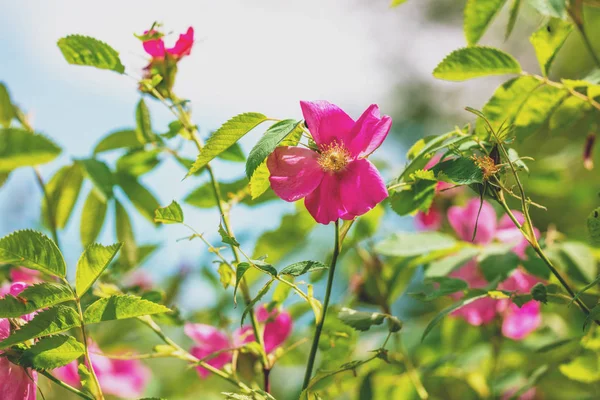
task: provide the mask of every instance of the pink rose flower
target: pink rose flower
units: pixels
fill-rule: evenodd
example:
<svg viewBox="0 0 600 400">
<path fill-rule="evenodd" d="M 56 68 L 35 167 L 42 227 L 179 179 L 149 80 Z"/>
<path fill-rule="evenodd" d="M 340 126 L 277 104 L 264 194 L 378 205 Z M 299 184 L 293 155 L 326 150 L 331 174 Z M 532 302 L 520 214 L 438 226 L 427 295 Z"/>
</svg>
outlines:
<svg viewBox="0 0 600 400">
<path fill-rule="evenodd" d="M 216 352 L 228 349 L 232 347 L 229 339 L 227 335 L 216 328 L 212 326 L 204 324 L 196 324 L 186 323 L 184 330 L 187 336 L 194 340 L 195 344 L 191 349 L 190 353 L 200 360 Z M 218 369 L 220 369 L 232 360 L 232 356 L 230 352 L 226 351 L 206 360 L 206 363 Z M 206 369 L 199 366 L 195 368 L 201 378 L 205 378 L 211 373 Z"/>
<path fill-rule="evenodd" d="M 419 211 L 415 216 L 415 223 L 418 229 L 423 230 L 438 230 L 442 225 L 443 220 L 443 216 L 441 212 L 433 206 L 426 212 Z"/>
<path fill-rule="evenodd" d="M 40 278 L 41 273 L 38 271 L 23 267 L 20 267 L 11 269 L 10 274 L 10 279 L 14 282 L 22 282 L 32 284 L 43 282 Z"/>
<path fill-rule="evenodd" d="M 284 310 L 275 309 L 269 312 L 263 304 L 257 311 L 256 315 L 259 322 L 265 324 L 263 338 L 266 352 L 270 353 L 282 344 L 288 338 L 292 331 L 293 322 L 290 314 Z M 247 325 L 237 330 L 234 334 L 234 343 L 236 347 L 242 346 L 244 344 L 252 342 L 255 340 L 251 326 Z"/>
<path fill-rule="evenodd" d="M 162 38 L 148 40 L 143 42 L 144 50 L 155 59 L 164 59 L 167 53 L 177 59 L 181 58 L 190 54 L 194 41 L 194 29 L 190 26 L 185 34 L 181 34 L 173 48 L 166 48 Z M 150 33 L 147 30 L 144 34 Z"/>
<path fill-rule="evenodd" d="M 526 391 L 518 397 L 518 400 L 534 400 L 536 395 L 536 389 L 537 388 L 533 387 Z M 518 390 L 518 388 L 514 388 L 506 391 L 502 396 L 502 400 L 510 400 Z"/>
<path fill-rule="evenodd" d="M 490 243 L 495 239 L 505 243 L 516 243 L 512 251 L 520 257 L 525 259 L 525 249 L 528 244 L 519 230 L 508 216 L 503 217 L 497 225 L 495 210 L 489 203 L 484 201 L 477 221 L 480 203 L 480 199 L 473 199 L 464 207 L 453 206 L 448 211 L 448 219 L 450 224 L 461 239 L 467 241 L 471 241 L 476 224 L 477 232 L 475 236 L 474 243 L 485 245 Z M 489 323 L 498 315 L 503 316 L 502 331 L 503 335 L 514 340 L 522 340 L 539 326 L 541 322 L 540 304 L 534 300 L 529 301 L 520 308 L 509 299 L 496 300 L 487 297 L 475 301 L 455 311 L 453 315 L 462 317 L 469 323 L 476 326 Z M 497 287 L 500 289 L 525 294 L 529 292 L 533 286 L 541 280 L 518 269 Z M 477 262 L 473 259 L 459 269 L 452 272 L 449 276 L 465 280 L 471 288 L 484 288 L 488 283 L 479 269 Z M 522 214 L 517 211 L 512 211 L 521 224 L 524 219 Z M 461 298 L 462 294 L 454 294 L 453 298 Z M 535 234 L 539 236 L 537 228 Z"/>
<path fill-rule="evenodd" d="M 90 358 L 101 388 L 103 393 L 125 398 L 138 398 L 142 396 L 147 385 L 151 378 L 151 371 L 140 360 L 123 360 L 111 359 L 98 354 L 101 351 L 95 343 L 90 343 L 89 348 L 91 353 Z M 77 360 L 65 366 L 53 370 L 54 375 L 68 384 L 75 387 L 80 387 L 80 379 L 78 373 L 78 365 Z"/>
<path fill-rule="evenodd" d="M 356 122 L 338 107 L 326 101 L 309 102 L 302 101 L 301 106 L 306 123 L 318 148 L 317 151 L 302 147 L 277 147 L 267 160 L 267 166 L 270 172 L 270 181 L 272 189 L 283 200 L 291 202 L 304 198 L 306 208 L 317 222 L 327 224 L 340 218 L 350 220 L 367 212 L 387 197 L 388 193 L 386 186 L 375 166 L 365 158 L 378 148 L 386 137 L 391 127 L 392 121 L 389 116 L 381 117 L 377 105 L 371 105 Z"/>
<path fill-rule="evenodd" d="M 11 363 L 8 359 L 2 356 L 2 352 L 0 352 L 0 399 L 13 400 L 36 400 L 37 378 L 37 373 L 30 369 L 26 369 Z M 16 296 L 28 286 L 24 283 L 18 282 L 0 288 L 0 297 L 9 294 Z M 3 340 L 10 336 L 11 330 L 11 326 L 8 319 L 2 318 L 0 321 L 0 340 Z"/>
<path fill-rule="evenodd" d="M 143 290 L 151 290 L 153 287 L 153 281 L 151 275 L 147 271 L 140 269 L 136 269 L 130 273 L 126 276 L 124 282 L 126 286 L 137 287 Z"/>
</svg>

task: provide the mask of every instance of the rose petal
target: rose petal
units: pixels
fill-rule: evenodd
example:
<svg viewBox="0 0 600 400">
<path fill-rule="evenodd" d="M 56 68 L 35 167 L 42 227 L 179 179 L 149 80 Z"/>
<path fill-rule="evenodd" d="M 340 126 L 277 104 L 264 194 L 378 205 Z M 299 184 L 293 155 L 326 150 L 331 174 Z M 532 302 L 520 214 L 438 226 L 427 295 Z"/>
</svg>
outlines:
<svg viewBox="0 0 600 400">
<path fill-rule="evenodd" d="M 481 211 L 479 215 L 479 219 L 477 218 L 480 206 L 480 200 L 476 198 L 469 201 L 465 207 L 453 206 L 448 211 L 448 219 L 450 224 L 457 234 L 462 240 L 469 241 L 473 240 L 473 233 L 477 225 L 477 232 L 473 242 L 479 244 L 487 244 L 492 241 L 496 230 L 496 215 L 494 209 L 488 202 L 484 201 L 481 207 Z"/>
<path fill-rule="evenodd" d="M 517 269 L 504 281 L 497 287 L 501 290 L 516 291 L 522 293 L 529 293 L 533 286 L 538 283 L 544 281 L 519 269 Z"/>
<path fill-rule="evenodd" d="M 200 359 L 221 350 L 228 349 L 231 345 L 228 337 L 222 332 L 213 326 L 202 324 L 195 324 L 187 323 L 184 328 L 185 334 L 197 343 L 191 348 L 190 353 Z M 231 361 L 232 355 L 228 352 L 224 352 L 207 361 L 208 364 L 216 368 L 221 368 L 226 364 Z M 202 367 L 197 367 L 197 371 L 201 378 L 205 378 L 209 375 L 209 371 Z"/>
<path fill-rule="evenodd" d="M 511 303 L 506 311 L 502 327 L 502 332 L 504 336 L 515 340 L 522 340 L 540 326 L 541 322 L 540 305 L 537 301 L 532 300 L 525 304 L 520 309 L 516 304 Z"/>
<path fill-rule="evenodd" d="M 269 313 L 264 305 L 257 310 L 257 317 L 260 322 L 267 322 L 264 329 L 264 333 L 263 337 L 265 346 L 265 350 L 268 354 L 281 345 L 289 336 L 291 334 L 293 321 L 290 314 L 282 310 L 276 309 Z"/>
<path fill-rule="evenodd" d="M 354 126 L 354 120 L 338 107 L 326 101 L 317 101 L 313 102 L 305 101 L 300 102 L 304 118 L 316 144 L 320 146 L 324 146 L 329 144 L 334 141 L 345 144 L 344 140 L 350 133 Z"/>
<path fill-rule="evenodd" d="M 35 400 L 37 387 L 36 385 L 37 377 L 37 372 L 30 370 L 26 370 L 19 366 L 13 364 L 5 358 L 0 358 L 0 399 L 11 400 Z"/>
<path fill-rule="evenodd" d="M 189 55 L 191 51 L 194 41 L 194 29 L 190 26 L 185 34 L 181 34 L 174 47 L 165 50 L 170 54 L 176 57 L 181 57 Z"/>
<path fill-rule="evenodd" d="M 154 58 L 164 58 L 165 54 L 165 47 L 163 39 L 151 39 L 143 42 L 143 47 L 147 54 Z"/>
<path fill-rule="evenodd" d="M 453 312 L 452 315 L 461 317 L 467 321 L 470 325 L 478 326 L 486 324 L 492 321 L 496 314 L 496 300 L 486 297 L 474 301 Z"/>
<path fill-rule="evenodd" d="M 418 212 L 415 217 L 415 224 L 419 230 L 437 230 L 441 227 L 443 219 L 442 213 L 435 207 L 431 207 L 426 213 L 421 211 Z"/>
<path fill-rule="evenodd" d="M 341 177 L 340 184 L 340 189 L 341 199 L 347 212 L 353 216 L 359 216 L 364 214 L 388 197 L 388 192 L 386 186 L 377 169 L 371 162 L 366 159 L 359 159 L 349 163 L 344 171 L 340 173 Z"/>
<path fill-rule="evenodd" d="M 522 259 L 526 259 L 526 250 L 529 245 L 529 243 L 523 236 L 521 232 L 514 224 L 514 223 L 509 216 L 505 214 L 500 220 L 498 225 L 498 229 L 496 233 L 496 238 L 504 243 L 515 243 L 515 247 L 511 250 Z M 520 224 L 525 223 L 525 217 L 521 212 L 513 210 L 512 213 Z M 534 228 L 534 233 L 537 239 L 541 236 L 540 231 L 536 228 Z"/>
<path fill-rule="evenodd" d="M 271 175 L 269 178 L 272 188 L 279 197 L 286 201 L 295 201 L 307 196 L 315 190 L 322 180 L 324 173 L 317 162 L 318 157 L 318 153 L 308 149 L 299 147 L 283 147 L 277 147 L 267 160 L 267 166 Z"/>
<path fill-rule="evenodd" d="M 392 125 L 392 121 L 391 117 L 385 115 L 381 118 L 378 106 L 374 104 L 367 108 L 356 122 L 348 137 L 342 138 L 348 149 L 355 157 L 366 157 L 378 148 L 387 136 Z"/>
<path fill-rule="evenodd" d="M 306 197 L 304 202 L 305 206 L 316 222 L 323 224 L 328 224 L 340 218 L 345 219 L 351 219 L 355 217 L 351 214 L 349 214 L 342 203 L 341 192 L 341 186 L 342 174 L 330 174 L 328 173 L 323 175 L 320 185 L 310 194 Z"/>
</svg>

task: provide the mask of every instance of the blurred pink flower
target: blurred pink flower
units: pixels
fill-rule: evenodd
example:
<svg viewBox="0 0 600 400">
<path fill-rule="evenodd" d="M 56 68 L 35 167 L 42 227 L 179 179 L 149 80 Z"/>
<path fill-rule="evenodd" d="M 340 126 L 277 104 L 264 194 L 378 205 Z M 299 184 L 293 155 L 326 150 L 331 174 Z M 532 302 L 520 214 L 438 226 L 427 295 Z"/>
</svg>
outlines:
<svg viewBox="0 0 600 400">
<path fill-rule="evenodd" d="M 452 188 L 454 185 L 450 183 L 441 181 L 439 181 L 436 186 L 436 192 L 439 193 L 448 193 L 445 190 Z M 429 170 L 440 162 L 442 155 L 440 154 L 435 154 L 429 161 L 425 166 L 423 169 L 425 170 Z M 462 190 L 460 186 L 454 189 L 453 188 L 453 192 L 457 190 Z"/>
<path fill-rule="evenodd" d="M 10 273 L 10 277 L 13 282 L 22 282 L 30 284 L 40 283 L 42 281 L 40 277 L 41 273 L 35 270 L 23 267 L 19 267 L 11 269 Z"/>
<path fill-rule="evenodd" d="M 283 310 L 275 309 L 269 313 L 263 304 L 257 311 L 257 318 L 259 322 L 265 324 L 263 337 L 265 346 L 265 350 L 268 354 L 284 343 L 291 333 L 293 324 L 291 316 L 289 313 Z M 243 344 L 253 342 L 255 339 L 253 335 L 251 326 L 247 325 L 237 330 L 234 334 L 234 343 L 236 347 L 242 346 Z"/>
<path fill-rule="evenodd" d="M 194 41 L 194 29 L 190 26 L 185 34 L 181 34 L 173 48 L 166 48 L 162 38 L 148 40 L 143 42 L 144 50 L 155 59 L 163 59 L 168 54 L 177 59 L 190 54 Z M 144 34 L 150 33 L 147 30 Z"/>
<path fill-rule="evenodd" d="M 340 218 L 350 220 L 367 212 L 387 197 L 388 193 L 386 186 L 375 166 L 365 158 L 378 148 L 386 137 L 391 127 L 392 121 L 389 116 L 381 116 L 377 105 L 371 105 L 356 122 L 338 107 L 326 101 L 307 102 L 302 100 L 301 106 L 306 123 L 318 148 L 318 152 L 308 148 L 280 146 L 268 157 L 267 164 L 270 173 L 271 187 L 280 198 L 290 202 L 305 198 L 304 204 L 317 223 L 327 224 Z"/>
<path fill-rule="evenodd" d="M 433 206 L 426 213 L 419 211 L 415 216 L 415 222 L 418 229 L 423 230 L 437 230 L 442 226 L 443 216 L 441 212 Z"/>
<path fill-rule="evenodd" d="M 105 393 L 124 398 L 138 398 L 142 396 L 147 385 L 151 378 L 151 371 L 140 360 L 123 360 L 111 359 L 98 354 L 101 351 L 95 343 L 90 343 L 89 348 L 91 353 L 90 358 L 95 372 L 103 392 Z M 80 379 L 78 373 L 78 361 L 74 361 L 66 366 L 53 370 L 53 375 L 70 385 L 76 387 L 80 387 Z"/>
<path fill-rule="evenodd" d="M 219 351 L 229 349 L 231 346 L 230 341 L 227 335 L 216 328 L 212 326 L 204 324 L 195 324 L 187 323 L 184 328 L 185 334 L 195 342 L 195 345 L 191 348 L 190 353 L 199 359 L 203 359 L 209 355 Z M 226 351 L 214 357 L 206 360 L 206 363 L 218 369 L 231 362 L 232 356 L 230 352 Z M 196 368 L 201 378 L 206 378 L 211 372 L 200 366 Z"/>
<path fill-rule="evenodd" d="M 0 352 L 0 399 L 13 400 L 36 400 L 36 391 L 37 373 L 29 369 L 25 369 L 10 362 L 6 357 L 2 357 L 2 352 Z M 11 285 L 6 285 L 0 288 L 0 297 L 9 294 L 16 296 L 28 286 L 20 281 Z M 3 340 L 10 336 L 11 330 L 11 326 L 9 320 L 4 318 L 0 320 L 0 340 Z"/>
<path fill-rule="evenodd" d="M 151 276 L 146 270 L 140 269 L 136 269 L 130 273 L 126 276 L 124 281 L 125 285 L 133 287 L 138 287 L 143 290 L 151 290 L 153 286 L 153 281 Z"/>
<path fill-rule="evenodd" d="M 536 395 L 536 388 L 532 387 L 519 396 L 517 400 L 534 400 Z M 520 389 L 516 388 L 514 388 L 506 391 L 502 396 L 502 400 L 508 400 Z"/>
<path fill-rule="evenodd" d="M 474 243 L 482 245 L 489 244 L 495 239 L 505 243 L 516 243 L 513 252 L 525 259 L 525 249 L 528 244 L 519 230 L 507 216 L 503 217 L 497 225 L 495 210 L 486 200 L 482 204 L 478 222 L 477 217 L 480 205 L 480 199 L 473 199 L 464 207 L 453 206 L 448 211 L 448 219 L 450 224 L 461 239 L 467 241 L 471 241 L 476 223 L 477 227 Z M 523 339 L 540 325 L 541 321 L 540 304 L 532 299 L 520 308 L 509 299 L 495 300 L 487 297 L 475 301 L 455 311 L 453 315 L 462 317 L 469 323 L 477 326 L 491 322 L 498 313 L 503 317 L 502 332 L 504 336 L 516 340 Z M 499 285 L 498 289 L 525 294 L 529 292 L 533 286 L 541 280 L 518 269 Z M 459 269 L 452 272 L 449 276 L 465 280 L 471 288 L 482 288 L 489 284 L 479 269 L 477 262 L 473 259 Z M 522 214 L 517 211 L 512 211 L 521 224 L 524 219 Z M 453 298 L 461 298 L 462 294 L 454 294 Z M 536 228 L 536 235 L 539 236 L 539 232 Z"/>
</svg>

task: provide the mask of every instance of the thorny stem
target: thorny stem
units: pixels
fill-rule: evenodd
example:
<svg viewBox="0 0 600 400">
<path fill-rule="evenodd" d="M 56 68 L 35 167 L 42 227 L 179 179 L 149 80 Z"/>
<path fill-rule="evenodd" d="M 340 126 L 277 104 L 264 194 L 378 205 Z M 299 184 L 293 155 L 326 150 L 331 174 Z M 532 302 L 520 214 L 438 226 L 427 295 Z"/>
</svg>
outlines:
<svg viewBox="0 0 600 400">
<path fill-rule="evenodd" d="M 202 367 L 208 370 L 212 373 L 231 383 L 244 391 L 249 392 L 251 391 L 249 387 L 243 383 L 235 379 L 225 372 L 212 366 L 189 353 L 181 347 L 164 333 L 158 324 L 157 325 L 151 317 L 147 316 L 145 317 L 139 317 L 138 320 L 139 320 L 151 329 L 167 344 L 174 348 L 176 351 L 173 355 L 178 358 L 191 363 Z"/>
<path fill-rule="evenodd" d="M 84 399 L 89 400 L 96 400 L 91 396 L 82 391 L 71 386 L 52 375 L 50 372 L 43 370 L 38 370 L 38 373 L 44 376 L 51 381 L 61 387 L 75 394 Z"/>
<path fill-rule="evenodd" d="M 197 127 L 191 123 L 189 115 L 183 108 L 177 99 L 169 98 L 177 110 L 176 112 L 173 108 L 159 92 L 153 87 L 148 85 L 147 87 L 177 118 L 189 132 L 199 152 L 201 152 L 203 145 L 201 140 L 198 135 Z M 233 232 L 230 225 L 228 213 L 224 209 L 224 203 L 220 193 L 219 185 L 216 179 L 210 164 L 206 164 L 206 168 L 208 172 L 218 208 L 223 220 L 224 228 L 229 236 L 233 236 Z M 258 322 L 253 308 L 250 308 L 249 314 L 255 339 L 262 349 L 261 354 L 262 356 L 261 361 L 263 365 L 263 371 L 267 371 L 269 367 L 264 344 L 263 335 L 259 328 Z M 244 278 L 240 286 L 244 299 L 246 306 L 251 302 L 251 298 L 248 285 Z M 240 263 L 240 258 L 236 246 L 231 245 L 231 247 L 236 263 Z"/>
<path fill-rule="evenodd" d="M 329 271 L 325 296 L 323 306 L 323 311 L 320 319 L 317 323 L 310 352 L 306 370 L 302 389 L 305 390 L 308 388 L 311 377 L 318 348 L 319 341 L 324 324 L 329 303 L 333 284 L 334 275 L 338 257 L 340 253 L 341 248 L 339 220 L 336 220 L 335 225 L 335 237 L 333 254 Z"/>
</svg>

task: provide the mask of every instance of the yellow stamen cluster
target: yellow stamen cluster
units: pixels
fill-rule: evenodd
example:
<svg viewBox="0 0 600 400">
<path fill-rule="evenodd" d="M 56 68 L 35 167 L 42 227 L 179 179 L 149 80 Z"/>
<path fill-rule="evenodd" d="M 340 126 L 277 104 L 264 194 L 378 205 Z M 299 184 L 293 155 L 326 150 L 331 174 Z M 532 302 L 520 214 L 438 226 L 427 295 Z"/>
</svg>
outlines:
<svg viewBox="0 0 600 400">
<path fill-rule="evenodd" d="M 344 170 L 351 159 L 351 155 L 344 145 L 335 141 L 327 145 L 322 147 L 321 152 L 317 161 L 323 171 L 328 172 L 339 172 Z"/>
<path fill-rule="evenodd" d="M 476 166 L 482 170 L 484 180 L 488 180 L 492 176 L 496 174 L 501 168 L 495 164 L 494 160 L 490 157 L 486 155 L 482 156 L 473 155 L 471 158 L 474 162 Z"/>
</svg>

